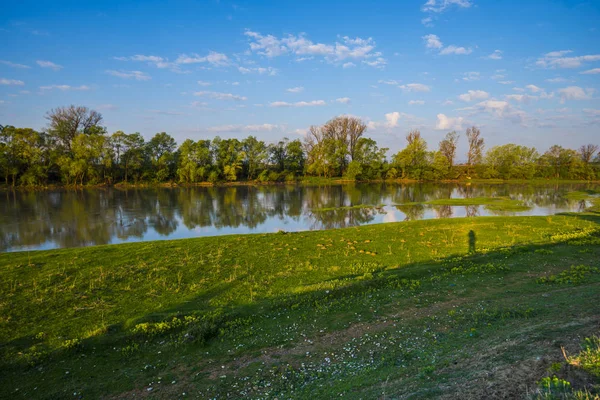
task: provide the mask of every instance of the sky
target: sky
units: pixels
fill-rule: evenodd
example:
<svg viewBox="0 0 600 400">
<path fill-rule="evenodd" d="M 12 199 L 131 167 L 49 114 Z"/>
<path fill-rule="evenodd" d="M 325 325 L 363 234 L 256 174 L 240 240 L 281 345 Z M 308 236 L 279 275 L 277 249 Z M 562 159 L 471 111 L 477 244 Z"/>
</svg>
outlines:
<svg viewBox="0 0 600 400">
<path fill-rule="evenodd" d="M 505 1 L 477 0 L 362 1 L 264 1 L 260 0 L 94 1 L 1 0 L 0 31 L 0 124 L 44 129 L 48 123 L 43 116 L 52 108 L 74 104 L 100 110 L 109 133 L 119 130 L 129 133 L 140 132 L 146 139 L 164 130 L 177 140 L 255 136 L 270 143 L 284 137 L 301 139 L 311 125 L 319 125 L 340 114 L 361 117 L 368 126 L 367 135 L 394 153 L 404 147 L 406 133 L 418 128 L 433 150 L 447 132 L 455 130 L 461 134 L 461 150 L 465 151 L 465 128 L 476 124 L 480 129 L 488 147 L 508 143 L 534 146 L 543 152 L 553 144 L 574 148 L 587 143 L 600 144 L 600 1 L 537 0 Z"/>
</svg>

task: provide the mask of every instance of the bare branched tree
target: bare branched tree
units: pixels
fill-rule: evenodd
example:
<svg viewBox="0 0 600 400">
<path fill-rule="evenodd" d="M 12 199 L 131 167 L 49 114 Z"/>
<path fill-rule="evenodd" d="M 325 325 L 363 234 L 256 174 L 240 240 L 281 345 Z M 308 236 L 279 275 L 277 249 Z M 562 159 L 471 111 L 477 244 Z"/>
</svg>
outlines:
<svg viewBox="0 0 600 400">
<path fill-rule="evenodd" d="M 46 118 L 49 122 L 49 133 L 57 140 L 59 144 L 70 150 L 72 141 L 78 133 L 90 134 L 96 132 L 103 118 L 101 114 L 94 110 L 91 110 L 86 107 L 72 105 L 68 107 L 61 107 L 54 109 L 47 113 Z"/>
<path fill-rule="evenodd" d="M 467 165 L 468 163 L 469 173 L 471 173 L 473 166 L 480 163 L 483 157 L 484 144 L 484 140 L 481 136 L 481 132 L 477 127 L 473 126 L 473 127 L 467 129 L 466 134 L 468 141 L 469 147 L 467 157 L 468 155 Z"/>
<path fill-rule="evenodd" d="M 410 146 L 417 142 L 421 140 L 421 134 L 419 130 L 417 129 L 413 130 L 412 130 L 407 134 L 406 139 L 408 143 L 408 146 Z"/>
<path fill-rule="evenodd" d="M 453 167 L 456 157 L 456 153 L 459 136 L 455 131 L 453 131 L 446 134 L 445 138 L 439 143 L 439 150 L 442 154 L 448 160 L 450 167 Z"/>
<path fill-rule="evenodd" d="M 591 162 L 594 156 L 598 151 L 600 147 L 598 145 L 588 144 L 580 147 L 579 152 L 581 158 L 583 162 L 586 166 Z"/>
</svg>

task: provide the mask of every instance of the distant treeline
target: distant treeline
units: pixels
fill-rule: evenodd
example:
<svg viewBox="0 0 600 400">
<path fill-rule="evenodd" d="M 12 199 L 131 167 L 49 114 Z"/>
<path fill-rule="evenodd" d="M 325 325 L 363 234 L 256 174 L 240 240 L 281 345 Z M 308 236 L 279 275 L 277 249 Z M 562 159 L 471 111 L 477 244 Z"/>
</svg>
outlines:
<svg viewBox="0 0 600 400">
<path fill-rule="evenodd" d="M 48 125 L 44 131 L 0 125 L 0 172 L 7 185 L 37 186 L 51 184 L 82 185 L 88 184 L 143 183 L 175 182 L 185 184 L 204 182 L 230 182 L 242 180 L 265 182 L 294 181 L 303 176 L 340 177 L 350 180 L 373 180 L 390 179 L 435 180 L 473 178 L 522 179 L 542 178 L 591 180 L 600 178 L 599 145 L 589 144 L 574 150 L 555 145 L 541 155 L 535 148 L 511 144 L 497 146 L 485 151 L 485 143 L 477 126 L 468 128 L 465 135 L 468 144 L 467 163 L 456 164 L 459 133 L 448 132 L 436 150 L 430 150 L 418 130 L 410 131 L 406 137 L 406 147 L 387 160 L 387 148 L 379 148 L 374 140 L 366 137 L 367 125 L 357 118 L 344 116 L 334 118 L 321 126 L 311 126 L 304 141 L 284 139 L 270 145 L 251 136 L 243 140 L 215 138 L 211 140 L 186 140 L 178 146 L 173 138 L 163 131 L 146 142 L 140 133 L 127 134 L 119 130 L 110 136 L 102 125 L 102 114 L 84 107 L 59 107 L 47 113 Z"/>
</svg>

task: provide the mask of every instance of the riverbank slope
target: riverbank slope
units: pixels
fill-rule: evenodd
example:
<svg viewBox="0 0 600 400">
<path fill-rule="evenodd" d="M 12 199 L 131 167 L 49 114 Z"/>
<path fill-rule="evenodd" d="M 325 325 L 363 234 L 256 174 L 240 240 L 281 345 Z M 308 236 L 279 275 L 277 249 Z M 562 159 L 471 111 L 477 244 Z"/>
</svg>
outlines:
<svg viewBox="0 0 600 400">
<path fill-rule="evenodd" d="M 0 397 L 5 398 L 164 398 L 309 398 L 329 398 L 342 395 L 346 398 L 408 397 L 421 398 L 521 398 L 536 391 L 540 380 L 555 375 L 570 382 L 574 390 L 598 390 L 598 377 L 566 362 L 561 350 L 577 355 L 583 338 L 599 334 L 600 312 L 600 210 L 596 207 L 587 212 L 543 217 L 491 217 L 413 221 L 325 231 L 213 237 L 0 255 L 1 314 L 0 327 Z"/>
</svg>

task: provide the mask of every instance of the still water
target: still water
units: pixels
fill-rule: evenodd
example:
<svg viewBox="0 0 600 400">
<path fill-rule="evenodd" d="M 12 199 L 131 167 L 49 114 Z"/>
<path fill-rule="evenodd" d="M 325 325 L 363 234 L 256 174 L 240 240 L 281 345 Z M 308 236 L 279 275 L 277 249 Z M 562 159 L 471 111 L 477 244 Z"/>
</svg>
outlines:
<svg viewBox="0 0 600 400">
<path fill-rule="evenodd" d="M 585 202 L 565 199 L 565 193 L 576 190 L 599 189 L 599 185 L 578 184 L 528 185 L 498 184 L 359 184 L 320 186 L 257 186 L 130 189 L 126 190 L 113 188 L 38 192 L 0 191 L 0 252 L 88 246 L 103 244 L 243 233 L 255 233 L 328 229 L 380 223 L 422 219 L 499 215 L 548 215 L 568 211 L 580 211 L 587 206 Z M 403 203 L 420 202 L 446 198 L 491 197 L 505 196 L 522 201 L 533 208 L 523 212 L 492 211 L 483 206 L 455 206 L 403 205 Z M 370 204 L 384 207 L 370 208 L 340 209 L 328 211 L 318 209 Z"/>
</svg>

